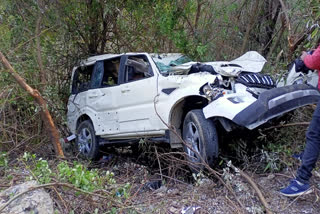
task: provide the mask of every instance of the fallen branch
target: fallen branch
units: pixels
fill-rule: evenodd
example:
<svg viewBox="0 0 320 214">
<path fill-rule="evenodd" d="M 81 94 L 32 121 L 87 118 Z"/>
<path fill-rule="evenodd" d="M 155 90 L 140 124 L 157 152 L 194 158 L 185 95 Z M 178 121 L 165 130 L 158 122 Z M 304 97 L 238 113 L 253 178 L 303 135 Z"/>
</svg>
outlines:
<svg viewBox="0 0 320 214">
<path fill-rule="evenodd" d="M 9 73 L 11 74 L 19 85 L 33 97 L 36 102 L 41 108 L 41 117 L 44 123 L 45 124 L 49 134 L 51 135 L 51 140 L 53 144 L 55 151 L 56 155 L 60 157 L 64 157 L 64 154 L 59 139 L 59 133 L 56 127 L 49 111 L 47 107 L 47 103 L 46 102 L 43 98 L 38 90 L 34 89 L 28 85 L 24 79 L 17 73 L 6 58 L 0 50 L 0 60 Z"/>
<path fill-rule="evenodd" d="M 227 194 L 225 197 L 230 203 L 237 211 L 236 213 L 241 213 L 241 212 L 238 208 L 233 202 L 231 199 L 230 200 L 228 196 L 227 198 Z"/>
<path fill-rule="evenodd" d="M 156 146 L 154 146 L 157 159 L 159 167 L 160 175 L 161 175 L 161 179 L 163 182 L 163 175 L 161 165 L 159 158 L 159 157 Z"/>
<path fill-rule="evenodd" d="M 269 127 L 262 130 L 263 131 L 267 131 L 272 129 L 279 128 L 294 126 L 302 125 L 307 126 L 311 123 L 309 122 L 298 122 L 296 123 L 282 124 L 275 126 Z"/>
<path fill-rule="evenodd" d="M 188 185 L 188 183 L 186 183 L 177 179 L 173 178 L 169 176 L 164 175 L 162 174 L 162 176 L 166 178 L 174 181 L 185 185 Z M 155 175 L 161 175 L 160 173 L 155 173 Z"/>
<path fill-rule="evenodd" d="M 256 184 L 251 178 L 251 177 L 246 174 L 246 173 L 232 165 L 231 163 L 230 166 L 234 171 L 239 172 L 242 177 L 244 177 L 253 188 L 256 192 L 261 202 L 265 208 L 267 214 L 272 214 L 271 209 L 270 211 L 270 206 L 268 204 L 261 191 Z"/>
</svg>

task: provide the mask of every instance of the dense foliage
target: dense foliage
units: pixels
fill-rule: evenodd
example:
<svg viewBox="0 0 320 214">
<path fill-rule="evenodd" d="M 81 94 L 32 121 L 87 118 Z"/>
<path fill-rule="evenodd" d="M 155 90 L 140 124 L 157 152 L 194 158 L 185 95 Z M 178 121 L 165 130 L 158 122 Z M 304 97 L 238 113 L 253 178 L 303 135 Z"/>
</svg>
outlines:
<svg viewBox="0 0 320 214">
<path fill-rule="evenodd" d="M 320 4 L 318 0 L 147 0 L 143 1 L 137 0 L 0 0 L 0 50 L 8 59 L 18 73 L 33 87 L 39 90 L 47 102 L 48 106 L 62 137 L 69 135 L 66 125 L 66 106 L 69 94 L 72 67 L 81 60 L 89 56 L 106 53 L 143 52 L 181 52 L 196 60 L 203 61 L 228 60 L 237 57 L 249 50 L 255 50 L 261 53 L 269 62 L 264 71 L 276 75 L 286 69 L 286 65 L 303 50 L 316 47 L 319 37 Z M 12 185 L 16 181 L 13 175 L 22 169 L 21 179 L 36 179 L 40 185 L 55 182 L 64 182 L 71 185 L 77 197 L 79 192 L 96 195 L 100 192 L 101 202 L 92 201 L 98 208 L 92 206 L 86 194 L 64 203 L 64 208 L 59 207 L 60 213 L 98 213 L 99 209 L 108 210 L 112 213 L 133 213 L 135 203 L 134 197 L 141 191 L 147 175 L 145 168 L 140 167 L 141 173 L 138 182 L 132 174 L 137 173 L 136 166 L 121 167 L 127 171 L 126 179 L 115 180 L 113 173 L 93 169 L 79 162 L 55 160 L 50 157 L 54 153 L 39 113 L 41 109 L 27 93 L 19 87 L 12 77 L 0 63 L 0 183 Z M 290 167 L 292 153 L 300 151 L 301 143 L 304 139 L 304 128 L 292 126 L 287 129 L 275 129 L 273 133 L 259 130 L 259 135 L 254 135 L 254 141 L 260 141 L 252 147 L 239 138 L 235 144 L 230 143 L 229 154 L 233 153 L 233 159 L 256 172 L 276 172 L 285 167 Z M 290 121 L 294 123 L 309 120 L 313 109 L 309 107 L 295 112 Z M 229 171 L 224 171 L 225 180 L 238 187 L 238 180 L 230 177 Z M 200 185 L 202 174 L 194 175 L 195 182 Z M 62 186 L 60 190 L 65 198 L 69 198 L 69 190 L 64 192 Z M 130 186 L 134 181 L 139 184 L 135 189 Z M 169 162 L 175 162 L 172 155 Z M 90 207 L 86 212 L 82 207 Z M 172 174 L 176 173 L 176 169 L 172 169 Z M 233 202 L 223 193 L 224 197 Z M 60 194 L 54 189 L 60 199 Z M 205 199 L 205 205 L 210 200 Z M 257 145 L 263 141 L 264 145 Z"/>
</svg>

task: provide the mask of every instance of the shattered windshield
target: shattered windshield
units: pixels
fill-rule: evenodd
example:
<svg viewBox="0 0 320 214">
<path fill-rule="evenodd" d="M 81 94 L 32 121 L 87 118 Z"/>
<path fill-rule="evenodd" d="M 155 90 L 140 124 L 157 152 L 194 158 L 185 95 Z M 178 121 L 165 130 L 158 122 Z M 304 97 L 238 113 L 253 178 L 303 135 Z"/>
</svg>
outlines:
<svg viewBox="0 0 320 214">
<path fill-rule="evenodd" d="M 156 64 L 160 72 L 160 73 L 164 74 L 169 73 L 167 72 L 171 70 L 170 69 L 176 66 L 181 65 L 185 63 L 192 62 L 192 60 L 188 57 L 184 55 L 180 54 L 155 54 L 151 56 L 153 57 L 152 58 Z"/>
</svg>

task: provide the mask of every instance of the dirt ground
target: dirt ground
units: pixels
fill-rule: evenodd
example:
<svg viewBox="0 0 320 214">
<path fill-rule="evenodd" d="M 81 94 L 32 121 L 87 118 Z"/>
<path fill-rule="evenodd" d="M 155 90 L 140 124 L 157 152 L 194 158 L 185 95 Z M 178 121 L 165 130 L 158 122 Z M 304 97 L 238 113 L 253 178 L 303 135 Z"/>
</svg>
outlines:
<svg viewBox="0 0 320 214">
<path fill-rule="evenodd" d="M 165 159 L 167 153 L 159 152 L 152 157 L 146 158 L 137 157 L 126 151 L 105 156 L 110 157 L 101 160 L 90 167 L 98 169 L 102 172 L 109 170 L 114 173 L 118 185 L 130 183 L 131 187 L 129 197 L 121 202 L 125 208 L 112 212 L 109 205 L 104 205 L 100 202 L 96 202 L 92 199 L 88 200 L 87 196 L 81 196 L 66 189 L 59 188 L 59 198 L 54 191 L 49 191 L 55 202 L 55 210 L 60 211 L 56 213 L 71 213 L 70 210 L 65 210 L 61 198 L 74 213 L 88 214 L 93 213 L 98 206 L 100 213 L 142 213 L 189 214 L 210 213 L 214 214 L 221 213 L 225 214 L 238 213 L 266 213 L 264 208 L 255 191 L 249 183 L 240 174 L 236 173 L 226 165 L 216 168 L 218 174 L 226 184 L 230 185 L 231 191 L 214 176 L 201 174 L 197 175 L 192 175 L 186 166 L 179 165 L 177 160 L 173 163 L 161 163 L 161 171 L 157 164 Z M 283 168 L 279 173 L 253 173 L 253 168 L 248 168 L 244 170 L 253 180 L 258 186 L 270 207 L 271 213 L 296 214 L 320 213 L 320 203 L 319 199 L 320 191 L 320 179 L 319 162 L 311 181 L 314 189 L 313 193 L 296 198 L 288 198 L 281 195 L 277 192 L 288 184 L 299 164 L 299 161 L 292 159 L 293 165 Z M 28 174 L 26 169 L 22 168 L 15 168 L 16 175 L 14 179 L 10 181 L 4 177 L 0 179 L 0 190 L 12 185 L 23 182 Z M 55 159 L 50 165 L 55 165 Z M 156 156 L 160 157 L 158 160 Z"/>
<path fill-rule="evenodd" d="M 207 177 L 203 175 L 196 178 L 189 174 L 185 174 L 185 176 L 170 176 L 163 174 L 162 179 L 165 183 L 160 184 L 154 180 L 161 180 L 161 173 L 156 169 L 152 172 L 148 169 L 148 165 L 137 163 L 135 159 L 118 159 L 115 157 L 117 163 L 111 167 L 112 163 L 105 167 L 115 172 L 118 181 L 134 183 L 131 191 L 132 201 L 137 211 L 141 213 L 206 213 L 265 213 L 265 210 L 251 185 L 243 177 L 227 167 L 218 171 L 225 182 L 231 185 L 233 191 L 242 205 L 239 204 L 230 191 L 213 176 Z M 286 168 L 279 173 L 269 173 L 259 174 L 251 173 L 248 169 L 246 172 L 260 188 L 273 213 L 306 213 L 320 213 L 320 203 L 319 199 L 320 191 L 320 174 L 319 167 L 315 171 L 311 181 L 314 189 L 313 193 L 296 198 L 288 198 L 280 195 L 278 191 L 287 185 L 294 174 L 296 168 L 298 167 L 299 161 L 293 160 L 296 163 L 291 167 Z M 156 187 L 152 186 L 156 184 Z"/>
</svg>

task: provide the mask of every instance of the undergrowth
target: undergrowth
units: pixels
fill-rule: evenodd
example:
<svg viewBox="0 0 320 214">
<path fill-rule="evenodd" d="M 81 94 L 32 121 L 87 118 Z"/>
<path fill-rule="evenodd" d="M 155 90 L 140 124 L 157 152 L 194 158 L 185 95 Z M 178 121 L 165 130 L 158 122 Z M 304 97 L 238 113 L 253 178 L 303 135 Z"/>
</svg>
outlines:
<svg viewBox="0 0 320 214">
<path fill-rule="evenodd" d="M 279 120 L 272 124 L 268 124 L 255 131 L 249 133 L 251 134 L 245 134 L 246 132 L 235 133 L 232 138 L 228 138 L 228 144 L 222 148 L 222 156 L 233 161 L 236 164 L 241 167 L 256 173 L 270 173 L 279 172 L 289 167 L 294 167 L 298 162 L 293 159 L 293 154 L 299 154 L 303 151 L 305 144 L 305 136 L 308 126 L 301 122 L 310 122 L 314 108 L 313 106 L 308 106 L 297 110 L 283 118 L 279 118 Z"/>
<path fill-rule="evenodd" d="M 60 211 L 56 210 L 56 213 L 82 213 L 81 207 L 91 210 L 89 213 L 102 213 L 98 210 L 104 210 L 104 213 L 119 213 L 119 210 L 126 210 L 126 213 L 137 213 L 131 208 L 125 208 L 123 203 L 131 197 L 131 192 L 132 184 L 129 182 L 122 182 L 117 181 L 113 172 L 97 168 L 90 169 L 88 166 L 89 163 L 82 163 L 78 161 L 47 160 L 42 158 L 38 158 L 37 155 L 26 152 L 18 158 L 16 162 L 11 164 L 6 153 L 2 152 L 0 154 L 0 170 L 5 173 L 0 176 L 0 183 L 10 183 L 17 180 L 14 175 L 19 174 L 24 175 L 19 179 L 19 183 L 26 181 L 35 180 L 39 185 L 46 184 L 66 184 L 74 187 L 74 201 L 67 202 L 72 206 L 68 210 Z M 61 195 L 70 195 L 70 189 L 59 188 L 58 198 L 61 198 Z M 92 200 L 98 202 L 107 198 L 109 198 L 108 202 L 101 202 L 101 206 L 91 207 Z M 97 195 L 96 197 L 86 201 L 87 197 Z"/>
</svg>

